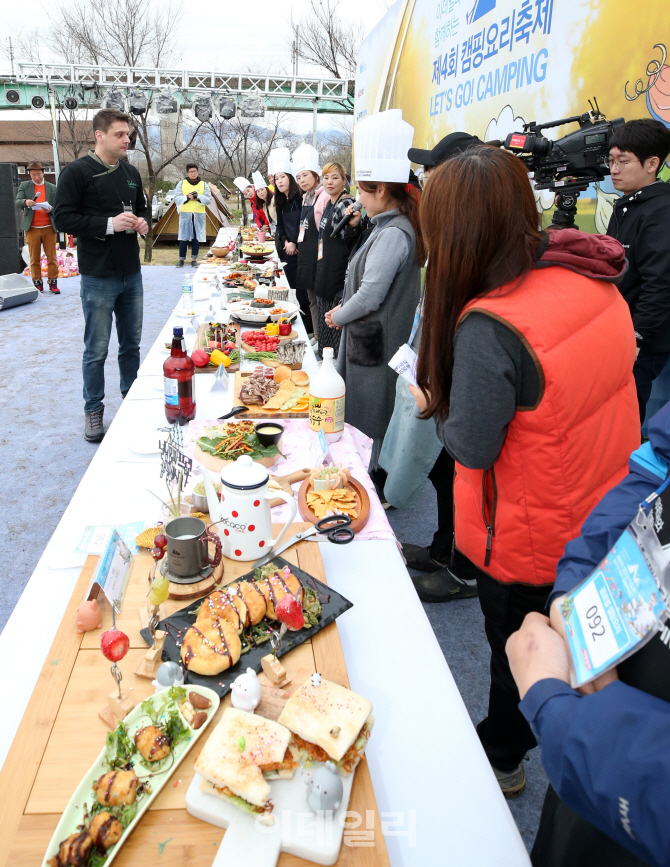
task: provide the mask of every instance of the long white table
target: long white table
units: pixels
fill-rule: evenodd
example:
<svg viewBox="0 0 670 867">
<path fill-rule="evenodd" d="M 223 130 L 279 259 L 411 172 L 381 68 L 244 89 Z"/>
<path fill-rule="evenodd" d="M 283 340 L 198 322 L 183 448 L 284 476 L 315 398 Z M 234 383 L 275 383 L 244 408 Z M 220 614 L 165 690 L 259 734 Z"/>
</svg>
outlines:
<svg viewBox="0 0 670 867">
<path fill-rule="evenodd" d="M 426 867 L 440 864 L 461 867 L 529 867 L 526 849 L 495 779 L 446 662 L 395 544 L 390 541 L 355 541 L 348 546 L 320 545 L 328 582 L 355 604 L 337 623 L 352 687 L 373 701 L 376 725 L 367 756 L 392 867 Z M 78 577 L 85 556 L 72 554 L 85 526 L 143 521 L 156 514 L 155 493 L 162 493 L 157 461 L 134 459 L 124 444 L 132 434 L 164 425 L 163 396 L 154 383 L 162 384 L 163 344 L 171 338 L 173 326 L 188 323 L 173 312 L 140 369 L 139 376 L 117 414 L 52 537 L 0 637 L 0 658 L 4 660 L 5 701 L 0 719 L 0 767 L 4 762 Z M 232 406 L 233 393 L 209 395 L 213 375 L 198 374 L 196 387 L 197 419 L 220 416 Z M 318 366 L 310 349 L 303 365 L 311 376 Z M 206 313 L 210 300 L 195 302 L 196 312 Z M 21 647 L 21 666 L 8 663 Z M 298 316 L 297 329 L 301 339 L 307 338 Z"/>
</svg>

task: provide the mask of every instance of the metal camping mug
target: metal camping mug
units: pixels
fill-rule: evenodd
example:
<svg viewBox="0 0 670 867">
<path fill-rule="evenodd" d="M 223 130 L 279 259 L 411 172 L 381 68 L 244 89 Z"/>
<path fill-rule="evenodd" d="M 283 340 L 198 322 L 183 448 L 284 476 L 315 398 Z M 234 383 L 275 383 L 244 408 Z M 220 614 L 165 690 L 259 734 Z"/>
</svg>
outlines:
<svg viewBox="0 0 670 867">
<path fill-rule="evenodd" d="M 165 528 L 165 533 L 168 540 L 167 551 L 168 570 L 177 576 L 184 578 L 194 576 L 207 566 L 217 566 L 221 560 L 221 545 L 219 537 L 207 532 L 207 527 L 204 521 L 199 518 L 189 517 L 179 517 L 168 522 Z M 208 542 L 216 544 L 216 552 L 213 558 L 208 557 Z"/>
</svg>

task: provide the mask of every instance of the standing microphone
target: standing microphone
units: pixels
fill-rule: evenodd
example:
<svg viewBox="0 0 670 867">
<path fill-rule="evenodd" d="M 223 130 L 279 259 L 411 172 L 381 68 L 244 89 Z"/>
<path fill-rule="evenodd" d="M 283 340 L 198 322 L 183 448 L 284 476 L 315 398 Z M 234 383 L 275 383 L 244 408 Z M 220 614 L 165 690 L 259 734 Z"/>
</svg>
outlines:
<svg viewBox="0 0 670 867">
<path fill-rule="evenodd" d="M 361 211 L 363 206 L 360 202 L 355 202 L 353 206 L 353 210 L 351 214 L 346 214 L 339 222 L 334 229 L 330 237 L 334 239 L 349 222 L 351 218 L 356 212 Z"/>
</svg>

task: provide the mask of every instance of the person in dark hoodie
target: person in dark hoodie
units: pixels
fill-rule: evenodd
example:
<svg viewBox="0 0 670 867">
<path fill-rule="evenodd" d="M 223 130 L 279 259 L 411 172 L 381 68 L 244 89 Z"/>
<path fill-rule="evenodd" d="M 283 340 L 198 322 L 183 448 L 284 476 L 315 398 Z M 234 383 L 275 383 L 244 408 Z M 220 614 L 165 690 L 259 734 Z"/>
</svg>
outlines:
<svg viewBox="0 0 670 867">
<path fill-rule="evenodd" d="M 634 367 L 641 421 L 644 421 L 646 405 L 651 393 L 653 380 L 661 373 L 670 356 L 670 186 L 657 178 L 670 149 L 670 131 L 660 121 L 649 119 L 631 120 L 616 130 L 610 141 L 609 163 L 613 186 L 624 194 L 616 201 L 606 234 L 621 242 L 626 252 L 628 270 L 617 283 L 618 287 L 628 304 L 632 315 L 638 351 Z"/>
<path fill-rule="evenodd" d="M 670 825 L 666 818 L 670 787 L 670 633 L 667 627 L 614 669 L 578 691 L 569 686 L 568 649 L 563 639 L 559 606 L 564 594 L 571 591 L 596 569 L 637 514 L 641 503 L 648 510 L 657 504 L 644 502 L 665 483 L 670 467 L 670 402 L 648 421 L 649 441 L 631 454 L 626 477 L 601 500 L 583 524 L 580 535 L 568 543 L 558 565 L 556 581 L 550 599 L 551 620 L 538 614 L 529 615 L 507 644 L 507 653 L 522 699 L 520 709 L 531 726 L 541 747 L 543 764 L 550 780 L 531 860 L 536 867 L 588 867 L 599 864 L 615 867 L 667 866 L 670 862 Z"/>
<path fill-rule="evenodd" d="M 519 696 L 505 652 L 505 643 L 529 612 L 544 610 L 566 542 L 577 535 L 583 521 L 601 497 L 624 477 L 629 453 L 641 443 L 634 377 L 635 339 L 627 305 L 613 283 L 625 267 L 624 250 L 616 240 L 571 229 L 541 233 L 533 194 L 523 163 L 507 151 L 479 145 L 449 159 L 433 173 L 422 197 L 421 217 L 430 253 L 427 269 L 422 333 L 414 397 L 424 417 L 435 417 L 438 437 L 455 460 L 454 499 L 455 546 L 474 564 L 480 602 L 491 652 L 491 679 L 488 714 L 476 729 L 504 794 L 515 798 L 526 787 L 522 758 L 537 742 L 518 706 Z"/>
</svg>

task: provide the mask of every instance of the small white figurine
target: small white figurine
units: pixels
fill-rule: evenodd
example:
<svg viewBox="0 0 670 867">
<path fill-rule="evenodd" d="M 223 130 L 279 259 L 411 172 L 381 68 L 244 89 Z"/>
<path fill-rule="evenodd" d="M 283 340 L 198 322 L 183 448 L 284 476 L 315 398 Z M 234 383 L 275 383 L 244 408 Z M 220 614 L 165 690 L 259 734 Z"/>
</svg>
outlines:
<svg viewBox="0 0 670 867">
<path fill-rule="evenodd" d="M 322 680 L 320 673 L 314 673 L 311 677 L 311 682 L 313 687 L 319 687 L 321 684 L 321 678 Z"/>
<path fill-rule="evenodd" d="M 334 762 L 328 761 L 323 765 L 318 765 L 307 783 L 307 804 L 313 812 L 324 811 L 336 811 L 341 804 L 343 793 L 343 784 Z"/>
<path fill-rule="evenodd" d="M 155 680 L 151 683 L 157 691 L 164 688 L 174 686 L 182 686 L 184 683 L 184 673 L 180 665 L 172 660 L 161 664 L 156 673 Z"/>
<path fill-rule="evenodd" d="M 254 669 L 249 667 L 246 672 L 238 676 L 232 684 L 231 691 L 231 703 L 233 707 L 248 712 L 253 713 L 261 700 L 261 684 Z"/>
</svg>

